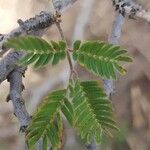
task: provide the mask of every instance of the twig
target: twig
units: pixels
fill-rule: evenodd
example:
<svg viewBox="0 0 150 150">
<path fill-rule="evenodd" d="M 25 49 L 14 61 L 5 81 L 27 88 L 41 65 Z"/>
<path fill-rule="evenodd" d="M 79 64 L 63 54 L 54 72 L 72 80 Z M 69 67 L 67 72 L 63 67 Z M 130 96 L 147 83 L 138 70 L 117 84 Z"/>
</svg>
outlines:
<svg viewBox="0 0 150 150">
<path fill-rule="evenodd" d="M 42 33 L 43 33 L 42 31 L 53 24 L 52 14 L 42 11 L 44 12 L 42 12 L 38 15 L 36 15 L 36 16 L 25 21 L 22 21 L 20 18 L 18 21 L 19 27 L 15 29 L 8 34 L 4 35 L 0 35 L 0 50 L 1 48 L 0 54 L 1 56 L 6 52 L 9 50 L 4 47 L 4 43 L 9 39 L 15 37 L 23 35 L 38 35 L 38 36 Z"/>
<path fill-rule="evenodd" d="M 130 0 L 112 0 L 113 4 L 115 7 L 116 11 L 117 11 L 123 15 L 124 17 L 127 13 L 129 16 L 129 18 L 134 19 L 134 17 L 137 17 L 142 19 L 148 22 L 150 22 L 150 12 L 144 9 L 140 3 L 139 5 L 136 1 Z"/>
<path fill-rule="evenodd" d="M 17 67 L 16 63 L 23 55 L 23 53 L 21 52 L 16 52 L 12 51 L 9 53 L 1 59 L 0 60 L 0 84 L 6 79 L 10 72 L 11 72 Z"/>
<path fill-rule="evenodd" d="M 50 27 L 53 23 L 54 25 L 53 17 L 54 13 L 53 15 L 50 11 L 48 12 L 43 11 L 38 15 L 36 15 L 36 16 L 25 21 L 22 21 L 20 18 L 18 21 L 19 27 L 13 30 L 8 34 L 2 35 L 0 35 L 0 49 L 1 49 L 0 53 L 1 57 L 7 50 L 6 48 L 5 50 L 4 44 L 7 40 L 13 37 L 15 37 L 23 35 L 30 35 L 28 34 L 35 35 L 39 35 L 42 31 L 48 27 Z M 73 5 L 77 0 L 53 0 L 53 4 L 55 8 L 57 11 L 62 12 Z"/>
<path fill-rule="evenodd" d="M 119 42 L 120 36 L 121 38 L 122 29 L 125 19 L 121 14 L 116 14 L 115 20 L 112 28 L 112 33 L 110 39 L 108 39 L 109 43 L 116 44 L 120 43 Z"/>
<path fill-rule="evenodd" d="M 72 74 L 74 70 L 73 64 L 70 54 L 68 50 L 68 47 L 66 51 L 67 55 L 67 58 L 68 60 L 71 73 Z M 56 22 L 56 25 L 58 29 L 62 40 L 66 41 L 65 37 L 63 33 L 63 31 L 61 27 L 60 22 Z"/>
<path fill-rule="evenodd" d="M 148 12 L 142 8 L 143 7 L 139 4 L 138 4 L 131 0 L 112 0 L 113 2 L 114 7 L 115 5 L 115 10 L 118 11 L 113 25 L 111 37 L 110 36 L 109 42 L 113 44 L 118 44 L 120 39 L 121 35 L 122 28 L 125 20 L 125 15 L 128 14 L 130 18 L 134 18 L 136 16 L 144 19 L 149 22 L 150 20 L 150 12 Z M 113 86 L 113 81 L 111 80 L 104 80 L 104 87 L 109 98 L 114 91 Z"/>
<path fill-rule="evenodd" d="M 112 29 L 112 33 L 110 39 L 108 41 L 110 42 L 108 43 L 117 44 L 119 43 L 120 36 L 121 38 L 121 33 L 122 29 L 125 19 L 122 15 L 122 14 L 119 13 L 119 15 L 117 12 L 116 16 Z M 110 98 L 112 94 L 114 91 L 113 85 L 113 81 L 111 80 L 104 80 L 104 87 L 108 97 Z"/>
<path fill-rule="evenodd" d="M 18 67 L 10 73 L 8 77 L 8 81 L 10 82 L 10 90 L 7 100 L 11 100 L 13 104 L 14 109 L 14 113 L 15 115 L 18 119 L 20 123 L 20 130 L 21 132 L 25 132 L 31 120 L 31 118 L 26 109 L 24 99 L 23 101 L 22 95 L 23 94 L 21 94 L 24 88 L 24 86 L 22 82 L 22 76 L 24 75 L 26 68 L 24 67 Z M 41 150 L 41 139 L 37 141 L 37 150 Z M 27 144 L 26 145 L 27 147 Z"/>
<path fill-rule="evenodd" d="M 8 98 L 8 100 L 11 100 L 13 104 L 14 109 L 14 113 L 18 119 L 20 123 L 20 129 L 21 131 L 25 131 L 25 130 L 29 123 L 31 119 L 26 109 L 24 100 L 23 99 L 21 94 L 23 90 L 22 77 L 22 76 L 25 72 L 25 68 L 24 67 L 22 68 L 23 67 L 19 67 L 17 68 L 10 73 L 8 77 L 8 81 L 10 82 L 10 90 Z"/>
<path fill-rule="evenodd" d="M 53 14 L 43 11 L 38 15 L 25 21 L 19 20 L 18 22 L 20 26 L 9 33 L 4 35 L 0 35 L 0 56 L 1 56 L 9 50 L 7 49 L 5 49 L 4 44 L 8 39 L 19 36 L 24 35 L 32 35 L 41 36 L 46 28 L 50 27 L 54 22 L 53 18 Z M 0 59 L 0 83 L 4 81 L 12 70 L 17 66 L 15 65 L 16 61 L 22 57 L 22 56 L 23 55 L 18 52 L 10 52 L 10 53 Z M 77 0 L 53 0 L 54 5 L 56 10 L 57 10 L 60 12 L 62 12 L 73 5 Z"/>
</svg>

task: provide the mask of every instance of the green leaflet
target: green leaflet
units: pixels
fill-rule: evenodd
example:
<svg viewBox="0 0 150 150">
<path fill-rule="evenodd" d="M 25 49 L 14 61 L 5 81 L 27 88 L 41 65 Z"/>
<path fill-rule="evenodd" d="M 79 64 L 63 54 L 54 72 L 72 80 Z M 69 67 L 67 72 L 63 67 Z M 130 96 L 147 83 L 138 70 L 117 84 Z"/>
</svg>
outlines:
<svg viewBox="0 0 150 150">
<path fill-rule="evenodd" d="M 61 113 L 58 113 L 55 119 L 53 124 L 50 124 L 47 134 L 48 139 L 49 139 L 54 150 L 58 150 L 61 146 L 62 142 L 61 144 L 62 133 L 63 135 L 63 129 L 62 118 L 60 114 Z"/>
<path fill-rule="evenodd" d="M 38 140 L 42 138 L 44 141 L 43 146 L 43 150 L 46 150 L 47 148 L 47 144 L 50 142 L 52 146 L 53 149 L 55 150 L 59 149 L 61 145 L 62 131 L 63 129 L 61 112 L 63 113 L 68 121 L 72 126 L 73 122 L 73 110 L 72 105 L 66 97 L 66 90 L 58 90 L 60 91 L 55 91 L 51 93 L 48 94 L 47 97 L 45 97 L 44 101 L 37 111 L 33 116 L 32 120 L 27 130 L 27 133 L 26 138 L 30 149 L 31 148 L 32 148 Z"/>
<path fill-rule="evenodd" d="M 71 94 L 73 106 L 74 114 L 74 126 L 77 130 L 83 140 L 84 139 L 87 143 L 91 143 L 93 139 L 96 139 L 97 143 L 101 143 L 101 137 L 102 131 L 106 129 L 106 128 L 117 129 L 115 121 L 113 119 L 113 114 L 111 102 L 108 100 L 106 95 L 100 87 L 96 81 L 87 81 L 83 82 L 75 81 L 71 80 L 70 83 Z"/>
<path fill-rule="evenodd" d="M 5 43 L 5 47 L 9 48 L 13 48 L 16 50 L 22 50 L 26 52 L 27 53 L 25 57 L 20 60 L 19 63 L 22 65 L 28 65 L 33 63 L 35 64 L 34 66 L 35 68 L 39 68 L 49 63 L 49 62 L 53 65 L 54 65 L 58 64 L 60 60 L 63 60 L 66 56 L 66 51 L 65 53 L 66 47 L 66 43 L 63 41 L 56 42 L 54 41 L 50 41 L 49 43 L 43 39 L 42 39 L 38 37 L 27 36 L 23 36 L 21 37 L 13 38 L 9 40 Z"/>
<path fill-rule="evenodd" d="M 62 107 L 62 109 L 61 109 L 66 118 L 70 124 L 71 126 L 73 124 L 73 120 L 74 118 L 73 117 L 74 111 L 72 107 L 72 105 L 66 97 L 64 100 L 64 105 Z"/>
<path fill-rule="evenodd" d="M 64 103 L 63 103 L 66 92 L 66 90 L 61 90 L 59 91 L 55 91 L 49 94 L 45 99 L 42 105 L 43 106 L 40 106 L 38 110 L 33 116 L 33 118 L 27 130 L 27 134 L 26 137 L 28 142 L 29 148 L 33 146 L 40 138 L 44 138 L 42 139 L 45 140 L 43 146 L 43 150 L 46 149 L 47 145 L 47 143 L 49 140 L 54 150 L 59 148 L 61 144 L 61 140 L 60 139 L 62 135 L 62 126 L 61 113 L 60 115 L 61 108 Z"/>
<path fill-rule="evenodd" d="M 47 141 L 47 137 L 46 134 L 43 138 L 42 150 L 47 150 L 48 145 Z"/>
<path fill-rule="evenodd" d="M 17 50 L 24 50 L 28 52 L 32 52 L 36 51 L 41 52 L 46 51 L 44 52 L 52 51 L 53 49 L 51 45 L 46 41 L 43 39 L 38 37 L 28 36 L 22 36 L 20 37 L 14 38 L 7 40 L 9 41 L 5 43 L 5 46 L 8 48 L 15 48 Z"/>
<path fill-rule="evenodd" d="M 78 40 L 74 42 L 73 46 L 73 50 L 78 50 L 80 46 L 81 42 L 82 41 Z"/>
<path fill-rule="evenodd" d="M 125 74 L 126 70 L 121 66 L 121 62 L 132 62 L 132 59 L 127 55 L 127 51 L 126 50 L 122 50 L 119 46 L 117 46 L 110 44 L 102 42 L 94 42 L 96 41 L 90 42 L 85 42 L 82 44 L 81 45 L 79 41 L 76 41 L 74 44 L 74 51 L 73 56 L 74 60 L 77 60 L 79 64 L 85 67 L 94 74 L 102 77 L 106 79 L 116 79 L 117 74 L 117 70 L 120 74 Z"/>
</svg>

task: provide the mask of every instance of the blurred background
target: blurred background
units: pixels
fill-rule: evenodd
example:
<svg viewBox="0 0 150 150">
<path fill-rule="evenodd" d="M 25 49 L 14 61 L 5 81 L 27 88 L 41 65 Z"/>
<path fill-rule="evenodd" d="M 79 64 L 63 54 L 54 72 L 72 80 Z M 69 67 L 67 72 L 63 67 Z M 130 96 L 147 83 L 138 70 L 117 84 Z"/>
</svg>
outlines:
<svg viewBox="0 0 150 150">
<path fill-rule="evenodd" d="M 115 132 L 113 138 L 104 137 L 100 149 L 103 150 L 150 150 L 150 45 L 150 25 L 146 22 L 140 19 L 134 20 L 129 20 L 127 17 L 123 27 L 122 36 L 120 40 L 120 45 L 128 50 L 130 54 L 133 58 L 134 62 L 125 66 L 128 70 L 126 75 L 119 77 L 115 84 L 115 93 L 112 98 L 116 116 L 116 119 L 119 125 L 121 131 L 118 133 Z M 112 25 L 115 17 L 115 13 L 110 0 L 79 0 L 76 4 L 62 15 L 62 26 L 67 40 L 70 46 L 75 39 L 98 40 L 108 41 L 111 34 Z M 41 101 L 43 96 L 49 91 L 58 88 L 66 87 L 68 76 L 68 65 L 66 59 L 63 62 L 55 67 L 49 65 L 40 70 L 34 70 L 31 65 L 26 72 L 26 76 L 24 79 L 24 84 L 26 89 L 23 93 L 27 108 L 30 114 L 34 112 Z M 12 103 L 6 103 L 6 98 L 9 91 L 9 85 L 6 80 L 0 86 L 0 150 L 24 150 L 24 144 L 22 136 L 19 132 L 19 125 L 18 120 L 14 117 Z M 40 11 L 49 9 L 47 0 L 26 0 L 22 1 L 18 0 L 0 0 L 0 34 L 7 33 L 17 26 L 17 20 L 20 19 L 25 20 L 39 13 Z M 64 147 L 65 150 L 83 150 L 85 149 L 79 138 L 69 126 L 66 122 L 65 127 L 66 133 Z M 53 26 L 46 30 L 43 38 L 48 39 L 59 40 L 60 37 L 56 27 Z M 96 77 L 85 71 L 82 67 L 76 66 L 79 74 L 82 79 L 97 79 L 101 81 L 101 79 Z M 150 0 L 138 0 L 145 8 L 150 9 Z"/>
</svg>

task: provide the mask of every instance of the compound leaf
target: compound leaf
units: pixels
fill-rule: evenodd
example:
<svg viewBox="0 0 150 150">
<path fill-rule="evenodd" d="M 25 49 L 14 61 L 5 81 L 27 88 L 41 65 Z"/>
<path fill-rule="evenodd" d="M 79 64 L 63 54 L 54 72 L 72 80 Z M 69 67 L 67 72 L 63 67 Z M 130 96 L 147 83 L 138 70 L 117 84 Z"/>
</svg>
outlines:
<svg viewBox="0 0 150 150">
<path fill-rule="evenodd" d="M 77 60 L 79 64 L 83 66 L 96 75 L 99 76 L 103 77 L 105 79 L 116 79 L 117 73 L 118 72 L 121 74 L 125 74 L 126 70 L 122 67 L 121 62 L 132 62 L 132 59 L 127 55 L 127 51 L 122 49 L 118 46 L 115 46 L 115 45 L 102 42 L 86 42 L 78 44 L 80 42 L 76 41 L 74 44 L 74 51 L 73 56 L 74 60 Z"/>
</svg>

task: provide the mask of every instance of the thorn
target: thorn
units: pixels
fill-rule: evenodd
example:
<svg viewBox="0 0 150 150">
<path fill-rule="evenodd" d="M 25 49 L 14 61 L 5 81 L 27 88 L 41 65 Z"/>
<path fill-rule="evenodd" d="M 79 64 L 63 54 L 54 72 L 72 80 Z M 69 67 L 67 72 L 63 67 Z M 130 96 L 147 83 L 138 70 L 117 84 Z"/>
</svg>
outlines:
<svg viewBox="0 0 150 150">
<path fill-rule="evenodd" d="M 9 94 L 6 99 L 6 102 L 9 102 L 11 100 L 10 95 L 11 94 Z"/>
<path fill-rule="evenodd" d="M 124 3 L 120 6 L 123 8 L 128 5 L 125 3 Z"/>
<path fill-rule="evenodd" d="M 119 10 L 119 13 L 122 14 L 122 10 Z"/>
<path fill-rule="evenodd" d="M 22 73 L 22 75 L 25 79 L 25 73 Z"/>
<path fill-rule="evenodd" d="M 115 11 L 119 10 L 119 7 L 116 6 Z"/>
<path fill-rule="evenodd" d="M 13 113 L 16 118 L 18 116 L 14 113 Z"/>
<path fill-rule="evenodd" d="M 28 126 L 26 125 L 20 127 L 19 132 L 20 132 L 24 133 L 26 130 Z"/>
<path fill-rule="evenodd" d="M 23 84 L 21 85 L 22 91 L 25 90 L 25 86 Z"/>
<path fill-rule="evenodd" d="M 124 8 L 122 12 L 123 13 L 121 13 L 124 18 L 126 14 Z"/>
<path fill-rule="evenodd" d="M 25 23 L 20 19 L 18 19 L 17 22 L 19 25 L 20 26 L 21 26 Z"/>
<path fill-rule="evenodd" d="M 115 6 L 117 11 L 119 9 L 119 5 L 118 4 Z"/>
<path fill-rule="evenodd" d="M 10 82 L 10 76 L 8 74 L 7 79 L 7 81 Z"/>
<path fill-rule="evenodd" d="M 21 105 L 24 105 L 25 103 L 22 99 L 18 98 L 18 100 L 19 100 Z"/>
<path fill-rule="evenodd" d="M 0 34 L 0 40 L 1 42 L 4 38 L 4 35 L 2 34 Z M 3 49 L 3 48 L 2 47 L 2 49 Z"/>
</svg>

